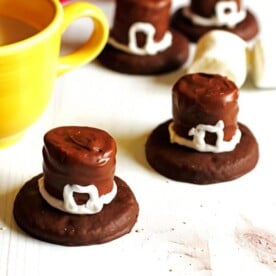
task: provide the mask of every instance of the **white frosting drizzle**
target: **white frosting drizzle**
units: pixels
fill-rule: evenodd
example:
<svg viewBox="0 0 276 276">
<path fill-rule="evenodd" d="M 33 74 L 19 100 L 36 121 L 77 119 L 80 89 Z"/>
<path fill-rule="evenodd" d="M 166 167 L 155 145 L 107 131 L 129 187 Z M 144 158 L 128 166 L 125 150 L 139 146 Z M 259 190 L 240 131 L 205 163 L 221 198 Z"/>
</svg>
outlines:
<svg viewBox="0 0 276 276">
<path fill-rule="evenodd" d="M 109 44 L 118 49 L 125 52 L 134 54 L 139 55 L 154 55 L 167 49 L 172 45 L 172 35 L 170 31 L 166 32 L 161 41 L 157 42 L 154 41 L 154 37 L 156 30 L 154 26 L 151 23 L 137 22 L 130 27 L 129 32 L 129 41 L 128 45 L 123 44 L 117 41 L 111 37 L 109 39 Z M 137 44 L 136 36 L 137 32 L 143 32 L 146 37 L 146 41 L 144 46 L 140 48 Z"/>
<path fill-rule="evenodd" d="M 49 194 L 45 188 L 44 183 L 44 179 L 42 176 L 38 181 L 39 190 L 42 197 L 46 200 L 48 204 L 55 208 L 68 213 L 77 214 L 95 214 L 101 211 L 104 204 L 109 204 L 113 200 L 117 193 L 117 186 L 115 182 L 114 182 L 112 191 L 110 193 L 100 196 L 99 196 L 97 188 L 95 185 L 82 186 L 75 184 L 67 184 L 64 188 L 63 192 L 63 196 L 64 200 L 60 200 L 56 198 Z M 76 193 L 85 193 L 89 195 L 89 198 L 85 204 L 79 205 L 75 202 L 73 195 L 74 191 Z"/>
<path fill-rule="evenodd" d="M 193 136 L 192 140 L 187 139 L 176 134 L 174 130 L 174 124 L 173 122 L 169 124 L 169 128 L 170 140 L 171 143 L 176 143 L 196 150 L 202 152 L 212 152 L 216 153 L 223 152 L 228 152 L 233 150 L 239 142 L 241 137 L 241 132 L 238 128 L 235 134 L 230 141 L 223 141 L 224 135 L 223 131 L 224 127 L 224 122 L 221 120 L 219 120 L 216 125 L 208 125 L 200 124 L 195 127 L 190 129 L 188 135 Z M 205 138 L 206 131 L 212 133 L 216 133 L 217 137 L 216 144 L 212 145 L 206 143 Z"/>
<path fill-rule="evenodd" d="M 227 27 L 231 28 L 235 27 L 238 23 L 244 20 L 246 16 L 246 10 L 242 8 L 239 12 L 238 9 L 237 2 L 233 1 L 220 1 L 216 3 L 215 8 L 215 14 L 214 16 L 209 18 L 203 17 L 192 12 L 190 8 L 188 7 L 183 8 L 183 12 L 182 10 L 184 16 L 189 18 L 194 24 L 204 26 L 222 26 L 226 25 Z"/>
</svg>

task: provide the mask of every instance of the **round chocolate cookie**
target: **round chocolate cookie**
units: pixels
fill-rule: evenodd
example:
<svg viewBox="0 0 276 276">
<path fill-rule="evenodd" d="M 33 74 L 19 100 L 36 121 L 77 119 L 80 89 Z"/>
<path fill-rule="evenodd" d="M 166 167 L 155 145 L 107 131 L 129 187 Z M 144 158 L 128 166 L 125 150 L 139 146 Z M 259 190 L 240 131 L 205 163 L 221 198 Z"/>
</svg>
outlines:
<svg viewBox="0 0 276 276">
<path fill-rule="evenodd" d="M 20 227 L 29 234 L 34 237 L 41 240 L 52 243 L 69 246 L 75 246 L 97 244 L 105 243 L 120 237 L 130 232 L 136 221 L 138 216 L 139 207 L 134 195 L 126 183 L 116 176 L 115 181 L 117 185 L 118 191 L 116 196 L 110 204 L 104 206 L 101 212 L 91 215 L 76 215 L 62 212 L 50 206 L 41 196 L 38 187 L 38 179 L 43 175 L 38 175 L 26 183 L 19 192 L 16 197 L 13 211 L 15 220 Z"/>
<path fill-rule="evenodd" d="M 189 49 L 189 44 L 187 39 L 175 30 L 171 30 L 173 37 L 173 42 L 171 46 L 166 50 L 155 55 L 138 55 L 127 53 L 123 51 L 119 50 L 108 44 L 106 46 L 103 51 L 98 58 L 101 64 L 110 69 L 119 72 L 128 74 L 139 75 L 147 75 L 160 74 L 172 71 L 177 69 L 181 67 L 186 61 L 188 57 Z"/>
<path fill-rule="evenodd" d="M 189 39 L 193 42 L 197 42 L 200 37 L 209 31 L 214 30 L 223 30 L 231 32 L 239 36 L 244 40 L 249 41 L 253 39 L 258 34 L 259 30 L 258 23 L 254 15 L 248 10 L 247 11 L 246 18 L 235 26 L 236 27 L 231 28 L 224 26 L 225 27 L 211 26 L 202 26 L 193 24 L 190 19 L 184 16 L 182 12 L 183 8 L 179 8 L 172 16 L 171 21 L 171 26 L 185 35 Z"/>
<path fill-rule="evenodd" d="M 209 184 L 233 180 L 251 171 L 257 164 L 259 154 L 258 145 L 255 138 L 249 129 L 245 125 L 239 124 L 242 135 L 240 142 L 233 151 L 220 153 L 200 152 L 187 147 L 176 144 L 171 144 L 170 141 L 168 127 L 171 121 L 171 120 L 158 126 L 150 135 L 146 143 L 146 157 L 150 165 L 159 173 L 173 180 L 198 184 Z"/>
</svg>

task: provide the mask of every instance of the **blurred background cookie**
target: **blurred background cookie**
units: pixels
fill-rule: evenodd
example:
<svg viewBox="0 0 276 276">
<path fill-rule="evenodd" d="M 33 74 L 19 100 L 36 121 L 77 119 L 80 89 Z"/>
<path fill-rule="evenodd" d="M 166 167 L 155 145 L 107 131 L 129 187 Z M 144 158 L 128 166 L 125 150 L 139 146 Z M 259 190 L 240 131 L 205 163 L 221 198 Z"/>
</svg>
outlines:
<svg viewBox="0 0 276 276">
<path fill-rule="evenodd" d="M 171 19 L 171 26 L 180 31 L 192 41 L 195 42 L 203 35 L 210 30 L 219 29 L 229 31 L 239 36 L 244 40 L 249 41 L 256 37 L 259 31 L 259 28 L 257 20 L 254 14 L 248 9 L 244 5 L 242 0 L 230 0 L 232 1 L 216 0 L 207 1 L 199 0 L 191 0 L 189 4 L 176 10 Z"/>
<path fill-rule="evenodd" d="M 110 34 L 109 42 L 98 59 L 102 64 L 108 68 L 122 73 L 131 74 L 147 75 L 164 73 L 175 70 L 180 67 L 186 62 L 189 52 L 189 44 L 187 39 L 182 35 L 176 31 L 169 28 L 169 24 L 171 4 L 171 0 L 120 0 L 116 2 L 114 21 Z"/>
</svg>

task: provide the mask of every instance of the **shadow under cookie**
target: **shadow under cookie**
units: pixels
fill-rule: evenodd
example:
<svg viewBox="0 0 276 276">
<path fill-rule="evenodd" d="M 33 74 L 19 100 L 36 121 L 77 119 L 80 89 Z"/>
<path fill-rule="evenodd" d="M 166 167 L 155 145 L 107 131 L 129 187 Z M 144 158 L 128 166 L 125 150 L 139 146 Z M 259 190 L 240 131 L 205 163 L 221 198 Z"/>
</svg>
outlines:
<svg viewBox="0 0 276 276">
<path fill-rule="evenodd" d="M 98 58 L 99 62 L 106 67 L 112 70 L 123 73 L 137 75 L 149 75 L 166 73 L 177 69 L 181 67 L 186 61 L 188 57 L 189 51 L 189 44 L 187 39 L 181 34 L 173 30 L 171 30 L 173 37 L 173 42 L 171 46 L 166 50 L 155 55 L 138 55 L 127 53 L 123 51 L 119 50 L 108 44 L 106 46 L 103 51 Z"/>
<path fill-rule="evenodd" d="M 181 9 L 176 10 L 171 19 L 171 26 L 180 32 L 193 42 L 197 42 L 199 38 L 209 31 L 214 30 L 222 30 L 229 31 L 239 36 L 244 40 L 249 41 L 255 38 L 259 31 L 258 23 L 254 15 L 248 10 L 246 11 L 247 13 L 245 19 L 232 28 L 229 28 L 225 26 L 221 27 L 215 26 L 202 26 L 193 24 L 190 19 L 183 15 L 183 8 L 179 8 Z"/>
<path fill-rule="evenodd" d="M 47 242 L 70 246 L 75 246 L 97 244 L 105 243 L 120 237 L 130 232 L 137 220 L 139 208 L 134 195 L 126 183 L 118 177 L 114 177 L 118 190 L 116 196 L 110 204 L 104 206 L 101 212 L 91 215 L 77 215 L 62 212 L 50 206 L 42 197 L 39 192 L 38 185 L 38 179 L 43 175 L 38 175 L 27 182 L 18 193 L 15 200 L 13 213 L 17 224 L 27 233 L 36 238 Z"/>
<path fill-rule="evenodd" d="M 240 142 L 233 151 L 229 152 L 217 153 L 201 152 L 176 144 L 170 144 L 168 127 L 172 119 L 160 125 L 155 129 L 153 130 L 146 143 L 146 157 L 150 165 L 159 173 L 173 180 L 198 184 L 209 184 L 233 180 L 251 171 L 257 164 L 259 155 L 258 146 L 255 138 L 249 129 L 245 125 L 239 124 L 242 135 Z"/>
</svg>

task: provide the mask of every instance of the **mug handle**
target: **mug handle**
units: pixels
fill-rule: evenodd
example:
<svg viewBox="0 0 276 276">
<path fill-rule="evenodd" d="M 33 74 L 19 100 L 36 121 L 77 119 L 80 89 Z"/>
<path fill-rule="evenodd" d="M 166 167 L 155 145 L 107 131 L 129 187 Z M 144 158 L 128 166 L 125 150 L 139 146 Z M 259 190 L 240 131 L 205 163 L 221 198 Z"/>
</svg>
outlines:
<svg viewBox="0 0 276 276">
<path fill-rule="evenodd" d="M 109 33 L 109 26 L 107 18 L 100 8 L 90 3 L 84 2 L 75 2 L 67 5 L 63 7 L 64 11 L 64 16 L 62 26 L 62 32 L 64 32 L 69 25 L 75 20 L 84 17 L 88 17 L 92 19 L 94 23 L 94 28 L 92 33 L 88 40 L 76 50 L 69 54 L 64 56 L 60 56 L 59 58 L 58 73 L 57 71 L 58 76 L 71 70 L 78 66 L 82 65 L 96 58 L 104 47 L 107 41 Z"/>
</svg>

